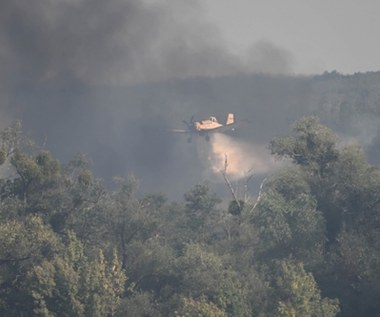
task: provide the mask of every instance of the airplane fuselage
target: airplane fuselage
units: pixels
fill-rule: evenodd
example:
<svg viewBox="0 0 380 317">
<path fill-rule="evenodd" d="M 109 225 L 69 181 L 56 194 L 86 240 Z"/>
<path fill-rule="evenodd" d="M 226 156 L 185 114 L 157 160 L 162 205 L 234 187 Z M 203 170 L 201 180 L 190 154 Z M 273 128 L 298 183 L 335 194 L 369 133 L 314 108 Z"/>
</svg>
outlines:
<svg viewBox="0 0 380 317">
<path fill-rule="evenodd" d="M 173 132 L 184 133 L 196 133 L 201 136 L 205 136 L 206 140 L 210 140 L 209 133 L 218 132 L 222 133 L 230 130 L 234 130 L 234 113 L 228 113 L 226 123 L 224 124 L 218 122 L 216 118 L 212 116 L 208 119 L 198 121 L 194 121 L 192 116 L 190 122 L 183 120 L 183 122 L 188 128 L 188 130 L 172 130 Z M 187 140 L 191 143 L 191 134 Z"/>
<path fill-rule="evenodd" d="M 224 125 L 217 121 L 215 117 L 210 117 L 210 119 L 199 121 L 194 122 L 194 127 L 198 132 L 205 131 L 210 131 L 221 127 Z"/>
</svg>

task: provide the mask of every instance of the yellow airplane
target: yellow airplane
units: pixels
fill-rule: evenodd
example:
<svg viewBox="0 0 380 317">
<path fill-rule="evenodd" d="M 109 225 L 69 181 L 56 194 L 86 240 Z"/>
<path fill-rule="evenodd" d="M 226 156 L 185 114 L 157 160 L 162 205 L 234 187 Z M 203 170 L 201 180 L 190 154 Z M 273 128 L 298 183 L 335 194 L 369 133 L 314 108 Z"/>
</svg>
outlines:
<svg viewBox="0 0 380 317">
<path fill-rule="evenodd" d="M 210 137 L 209 138 L 209 133 L 220 132 L 222 133 L 228 131 L 233 131 L 235 122 L 233 113 L 228 113 L 226 124 L 219 123 L 217 119 L 213 115 L 208 119 L 198 121 L 194 121 L 194 116 L 191 117 L 190 121 L 183 120 L 183 123 L 187 125 L 188 130 L 172 130 L 173 132 L 182 133 L 197 134 L 200 136 L 205 136 L 206 141 L 209 141 Z M 192 139 L 191 134 L 187 142 L 191 142 Z"/>
</svg>

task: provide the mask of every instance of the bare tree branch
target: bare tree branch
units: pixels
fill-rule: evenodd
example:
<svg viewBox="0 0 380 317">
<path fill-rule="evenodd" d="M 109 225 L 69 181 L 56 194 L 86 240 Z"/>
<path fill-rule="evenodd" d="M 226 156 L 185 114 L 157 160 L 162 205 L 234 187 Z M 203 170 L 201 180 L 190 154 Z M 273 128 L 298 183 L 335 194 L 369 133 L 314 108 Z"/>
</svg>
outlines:
<svg viewBox="0 0 380 317">
<path fill-rule="evenodd" d="M 225 153 L 225 161 L 224 170 L 221 170 L 221 172 L 228 187 L 229 188 L 232 195 L 239 209 L 240 211 L 241 209 L 241 205 L 239 200 L 234 189 L 233 188 L 231 183 L 227 175 L 228 161 L 227 155 Z"/>
<path fill-rule="evenodd" d="M 254 205 L 251 209 L 249 213 L 252 213 L 258 204 L 260 200 L 261 199 L 263 186 L 267 179 L 268 178 L 264 178 L 264 179 L 260 185 L 260 187 L 259 191 L 258 196 Z"/>
</svg>

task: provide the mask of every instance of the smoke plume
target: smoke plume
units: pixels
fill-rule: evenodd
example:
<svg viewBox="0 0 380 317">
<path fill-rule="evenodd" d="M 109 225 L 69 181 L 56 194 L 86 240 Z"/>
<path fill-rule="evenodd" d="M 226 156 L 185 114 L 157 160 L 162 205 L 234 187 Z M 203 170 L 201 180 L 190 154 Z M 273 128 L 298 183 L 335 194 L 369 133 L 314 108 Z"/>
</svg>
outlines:
<svg viewBox="0 0 380 317">
<path fill-rule="evenodd" d="M 275 162 L 271 157 L 269 152 L 263 145 L 254 145 L 234 138 L 225 134 L 215 133 L 210 137 L 210 145 L 207 158 L 208 165 L 214 173 L 226 172 L 231 179 L 236 180 L 246 177 L 250 174 L 260 175 L 261 174 L 267 173 L 275 168 Z"/>
<path fill-rule="evenodd" d="M 0 130 L 16 119 L 22 120 L 24 129 L 40 144 L 44 144 L 59 159 L 65 163 L 79 152 L 85 152 L 93 161 L 96 175 L 103 178 L 133 173 L 141 179 L 145 191 L 163 191 L 177 197 L 204 177 L 203 164 L 207 164 L 210 171 L 223 169 L 226 154 L 228 163 L 228 172 L 239 177 L 251 168 L 258 174 L 272 168 L 263 147 L 255 144 L 266 144 L 272 136 L 285 133 L 288 126 L 301 116 L 312 112 L 316 107 L 309 106 L 313 79 L 277 75 L 292 72 L 292 55 L 268 41 L 256 43 L 245 56 L 237 56 L 227 47 L 217 28 L 209 24 L 202 15 L 202 0 L 168 0 L 1 0 L 0 7 Z M 180 123 L 195 114 L 198 120 L 211 115 L 221 118 L 228 112 L 235 112 L 237 121 L 247 118 L 251 124 L 237 130 L 233 139 L 218 135 L 207 144 L 203 139 L 188 144 L 183 136 L 169 134 L 167 130 L 183 128 Z"/>
<path fill-rule="evenodd" d="M 229 51 L 217 29 L 202 19 L 201 1 L 170 0 L 165 1 L 117 0 L 61 0 L 57 1 L 45 0 L 34 0 L 32 6 L 29 0 L 2 0 L 0 4 L 0 59 L 2 67 L 1 80 L 13 84 L 23 84 L 45 85 L 49 83 L 75 82 L 87 85 L 122 85 L 163 80 L 174 78 L 178 79 L 199 76 L 217 76 L 238 73 L 251 73 L 257 67 L 257 63 L 248 63 L 242 58 L 233 54 Z M 257 52 L 261 63 L 263 55 L 275 57 L 276 62 L 270 57 L 270 63 L 276 65 L 279 72 L 283 71 L 286 60 L 275 46 L 266 45 L 264 54 Z"/>
<path fill-rule="evenodd" d="M 218 95 L 212 84 L 213 79 L 265 71 L 260 64 L 275 65 L 267 72 L 282 73 L 289 68 L 287 55 L 274 45 L 262 45 L 247 57 L 235 55 L 229 50 L 217 28 L 211 25 L 202 17 L 202 1 L 172 0 L 33 0 L 2 0 L 0 6 L 0 130 L 16 119 L 22 120 L 24 128 L 37 142 L 45 144 L 61 161 L 66 162 L 80 152 L 85 152 L 92 158 L 97 175 L 103 178 L 111 178 L 115 175 L 124 175 L 133 172 L 140 177 L 147 190 L 176 188 L 180 193 L 197 181 L 202 173 L 196 153 L 179 137 L 163 132 L 181 125 L 181 121 L 195 113 L 201 116 L 217 115 L 219 111 L 224 113 L 224 107 L 230 108 L 229 104 L 217 105 Z M 183 188 L 172 183 L 183 183 Z"/>
</svg>

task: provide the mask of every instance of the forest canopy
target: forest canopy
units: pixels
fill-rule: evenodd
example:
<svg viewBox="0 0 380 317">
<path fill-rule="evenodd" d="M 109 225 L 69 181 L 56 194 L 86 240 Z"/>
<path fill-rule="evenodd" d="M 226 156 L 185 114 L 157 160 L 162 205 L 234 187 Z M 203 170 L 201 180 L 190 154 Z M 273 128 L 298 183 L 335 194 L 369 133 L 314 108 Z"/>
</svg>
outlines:
<svg viewBox="0 0 380 317">
<path fill-rule="evenodd" d="M 175 317 L 194 316 L 261 316 L 326 316 L 376 316 L 380 309 L 380 169 L 369 164 L 361 148 L 355 145 L 343 145 L 333 131 L 322 125 L 316 117 L 305 117 L 295 124 L 291 135 L 273 139 L 269 146 L 273 156 L 290 159 L 292 163 L 269 176 L 258 196 L 236 208 L 237 201 L 225 209 L 220 203 L 224 198 L 214 194 L 210 185 L 204 183 L 195 185 L 175 201 L 169 201 L 164 194 L 139 192 L 139 180 L 132 176 L 125 179 L 119 178 L 114 189 L 107 188 L 93 173 L 89 159 L 81 154 L 64 165 L 47 150 L 35 144 L 25 135 L 20 124 L 9 126 L 0 134 L 0 316 L 171 316 Z"/>
</svg>

